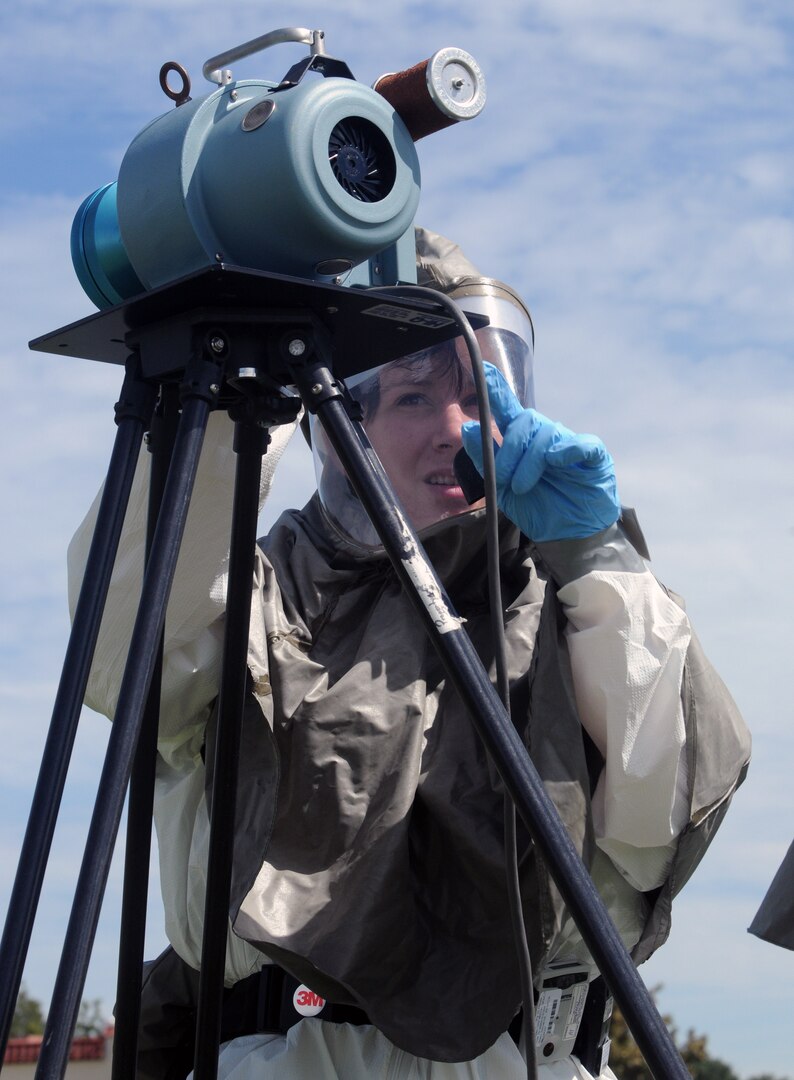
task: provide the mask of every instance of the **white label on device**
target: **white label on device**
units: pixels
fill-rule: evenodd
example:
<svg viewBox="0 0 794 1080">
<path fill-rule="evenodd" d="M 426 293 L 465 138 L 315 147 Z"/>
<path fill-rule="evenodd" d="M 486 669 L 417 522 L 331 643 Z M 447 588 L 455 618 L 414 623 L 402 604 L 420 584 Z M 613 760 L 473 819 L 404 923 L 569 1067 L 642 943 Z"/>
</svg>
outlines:
<svg viewBox="0 0 794 1080">
<path fill-rule="evenodd" d="M 574 984 L 570 989 L 571 1003 L 563 1038 L 567 1041 L 575 1039 L 578 1031 L 583 1013 L 588 991 L 588 984 L 585 982 Z"/>
<path fill-rule="evenodd" d="M 541 1046 L 553 1033 L 556 1021 L 559 1014 L 562 995 L 561 989 L 548 989 L 540 992 L 536 1007 L 536 1024 L 535 1029 L 536 1045 Z"/>
</svg>

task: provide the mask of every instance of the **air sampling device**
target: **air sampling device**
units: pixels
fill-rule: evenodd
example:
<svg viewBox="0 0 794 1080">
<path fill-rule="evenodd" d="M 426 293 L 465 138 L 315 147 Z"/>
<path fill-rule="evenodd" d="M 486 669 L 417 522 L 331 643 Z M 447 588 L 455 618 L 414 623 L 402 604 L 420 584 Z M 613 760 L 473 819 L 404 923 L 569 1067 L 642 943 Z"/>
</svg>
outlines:
<svg viewBox="0 0 794 1080">
<path fill-rule="evenodd" d="M 99 188 L 83 202 L 74 220 L 71 243 L 73 263 L 82 287 L 98 308 L 107 308 L 217 262 L 328 283 L 374 285 L 416 281 L 413 223 L 420 192 L 420 171 L 414 140 L 480 112 L 485 102 L 485 82 L 475 59 L 458 48 L 446 48 L 407 71 L 380 77 L 373 89 L 357 81 L 346 64 L 325 54 L 324 31 L 285 27 L 207 60 L 202 73 L 217 88 L 203 97 L 190 98 L 190 79 L 182 66 L 170 61 L 160 71 L 160 85 L 176 107 L 149 123 L 134 139 L 122 159 L 118 180 Z M 234 78 L 228 64 L 285 41 L 308 44 L 310 53 L 291 67 L 280 81 Z"/>
</svg>

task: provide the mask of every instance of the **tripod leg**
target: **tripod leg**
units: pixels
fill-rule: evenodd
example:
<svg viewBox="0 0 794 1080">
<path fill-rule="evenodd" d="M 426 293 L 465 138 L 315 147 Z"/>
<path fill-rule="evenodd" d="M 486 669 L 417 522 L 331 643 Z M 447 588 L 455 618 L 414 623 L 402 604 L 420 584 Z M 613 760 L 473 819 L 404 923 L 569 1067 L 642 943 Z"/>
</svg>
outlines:
<svg viewBox="0 0 794 1080">
<path fill-rule="evenodd" d="M 130 359 L 116 412 L 118 426 L 90 552 L 63 667 L 8 912 L 0 952 L 0 1061 L 5 1051 L 63 791 L 104 606 L 135 469 L 143 432 L 151 416 L 156 391 L 139 377 L 137 359 Z"/>
<path fill-rule="evenodd" d="M 449 679 L 461 697 L 474 724 L 597 965 L 626 1018 L 653 1076 L 661 1080 L 687 1080 L 689 1075 L 664 1022 L 627 951 L 604 904 L 569 837 L 516 730 L 502 704 L 403 511 L 396 504 L 388 479 L 360 426 L 352 424 L 338 386 L 324 360 L 313 359 L 302 365 L 293 362 L 295 382 L 307 407 L 315 410 L 403 585 L 427 631 Z"/>
<path fill-rule="evenodd" d="M 112 1080 L 131 1080 L 135 1078 L 149 875 L 158 727 L 159 721 L 163 639 L 161 635 L 154 672 L 146 704 L 131 777 L 127 811 L 124 878 L 121 917 L 113 1051 Z M 177 386 L 169 385 L 162 388 L 161 406 L 152 423 L 150 448 L 152 452 L 146 555 L 150 553 L 175 440 L 179 406 Z"/>
<path fill-rule="evenodd" d="M 211 824 L 194 1065 L 194 1080 L 215 1080 L 217 1072 L 232 866 L 238 768 L 246 683 L 252 581 L 254 569 L 261 459 L 269 440 L 268 431 L 248 415 L 236 423 L 234 448 L 238 456 L 235 483 L 228 586 L 227 610 L 211 803 Z"/>
<path fill-rule="evenodd" d="M 36 1077 L 57 1078 L 64 1074 L 95 933 L 145 704 L 156 661 L 157 647 L 164 625 L 166 605 L 174 574 L 207 421 L 220 381 L 219 365 L 199 356 L 187 367 L 184 385 L 187 391 L 160 515 L 144 578 L 140 606 L 133 630 L 128 657 L 72 907 Z"/>
</svg>

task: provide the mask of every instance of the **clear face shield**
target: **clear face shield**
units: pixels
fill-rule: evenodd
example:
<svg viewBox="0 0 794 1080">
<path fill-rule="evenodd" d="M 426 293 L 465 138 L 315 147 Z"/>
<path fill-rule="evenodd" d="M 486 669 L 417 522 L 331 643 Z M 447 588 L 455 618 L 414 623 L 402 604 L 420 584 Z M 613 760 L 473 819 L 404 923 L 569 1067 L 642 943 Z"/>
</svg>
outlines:
<svg viewBox="0 0 794 1080">
<path fill-rule="evenodd" d="M 478 418 L 478 407 L 469 354 L 464 338 L 460 337 L 366 371 L 345 380 L 352 397 L 362 406 L 363 426 L 413 527 L 419 532 L 440 521 L 479 507 L 467 504 L 453 471 L 453 460 L 461 445 L 461 424 Z M 467 292 L 475 286 L 457 290 L 453 297 L 461 310 L 488 316 L 490 324 L 475 332 L 483 359 L 499 368 L 524 407 L 535 404 L 532 371 L 533 332 L 530 318 L 505 287 L 492 283 L 486 292 Z M 318 491 L 325 513 L 343 539 L 363 552 L 377 550 L 381 544 L 319 423 L 311 416 L 311 438 Z"/>
</svg>

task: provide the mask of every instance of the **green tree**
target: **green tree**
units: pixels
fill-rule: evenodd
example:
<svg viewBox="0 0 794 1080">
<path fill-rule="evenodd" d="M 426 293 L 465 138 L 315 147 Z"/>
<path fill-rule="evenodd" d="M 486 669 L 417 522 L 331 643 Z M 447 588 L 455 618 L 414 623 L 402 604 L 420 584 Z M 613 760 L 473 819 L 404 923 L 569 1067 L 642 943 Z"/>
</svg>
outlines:
<svg viewBox="0 0 794 1080">
<path fill-rule="evenodd" d="M 10 1037 L 22 1037 L 28 1035 L 43 1034 L 45 1022 L 40 1002 L 30 997 L 27 993 L 23 984 L 20 989 L 16 1003 L 14 1015 L 10 1031 Z"/>
<path fill-rule="evenodd" d="M 609 1063 L 619 1080 L 652 1080 L 650 1072 L 646 1067 L 644 1059 L 631 1034 L 621 1011 L 616 1004 L 613 1013 L 610 1030 L 610 1037 L 611 1041 Z M 656 990 L 651 992 L 655 998 Z"/>
<path fill-rule="evenodd" d="M 106 1020 L 102 1011 L 100 998 L 91 1000 L 82 1000 L 75 1029 L 75 1036 L 80 1037 L 102 1035 L 106 1026 Z"/>
<path fill-rule="evenodd" d="M 14 1016 L 10 1031 L 10 1037 L 19 1037 L 44 1034 L 45 1018 L 40 1002 L 29 996 L 23 984 L 18 994 Z M 75 1032 L 76 1036 L 91 1036 L 103 1034 L 107 1024 L 99 999 L 81 1001 Z"/>
<path fill-rule="evenodd" d="M 690 1073 L 697 1080 L 738 1080 L 738 1078 L 732 1069 L 725 1063 L 717 1059 L 708 1059 L 691 1065 L 687 1062 Z"/>
<path fill-rule="evenodd" d="M 706 1036 L 696 1034 L 694 1030 L 690 1029 L 685 1042 L 679 1046 L 682 1058 L 690 1073 L 697 1080 L 739 1080 L 733 1070 L 725 1063 L 709 1056 Z M 675 1038 L 675 1028 L 671 1029 Z"/>
<path fill-rule="evenodd" d="M 709 1056 L 706 1036 L 698 1034 L 691 1028 L 684 1042 L 679 1043 L 677 1031 L 670 1016 L 666 1014 L 663 1019 L 669 1029 L 690 1074 L 696 1080 L 739 1080 L 733 1070 L 725 1063 Z M 611 1042 L 609 1063 L 619 1080 L 652 1080 L 652 1077 L 619 1009 L 615 1006 L 610 1031 Z M 650 990 L 656 1000 L 660 986 Z"/>
</svg>

